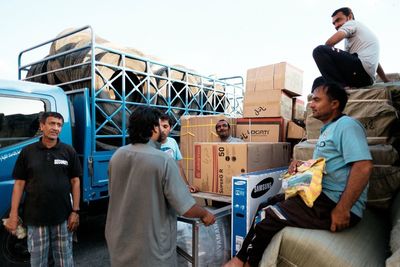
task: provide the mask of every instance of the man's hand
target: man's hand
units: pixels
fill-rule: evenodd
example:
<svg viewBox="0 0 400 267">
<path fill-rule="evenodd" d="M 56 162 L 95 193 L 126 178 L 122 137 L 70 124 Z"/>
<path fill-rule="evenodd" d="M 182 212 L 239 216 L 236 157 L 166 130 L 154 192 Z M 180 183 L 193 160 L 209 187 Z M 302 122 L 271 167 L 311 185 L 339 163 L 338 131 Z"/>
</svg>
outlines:
<svg viewBox="0 0 400 267">
<path fill-rule="evenodd" d="M 332 210 L 331 215 L 331 225 L 330 230 L 333 232 L 340 231 L 349 227 L 350 223 L 350 210 L 347 210 L 342 208 L 338 206 L 337 206 Z"/>
<path fill-rule="evenodd" d="M 189 190 L 191 193 L 195 193 L 199 191 L 199 188 L 196 186 L 192 185 L 188 185 Z"/>
<path fill-rule="evenodd" d="M 288 173 L 292 175 L 293 174 L 297 172 L 297 168 L 303 164 L 305 162 L 297 160 L 292 160 L 288 169 Z"/>
<path fill-rule="evenodd" d="M 18 224 L 18 217 L 11 217 L 7 219 L 4 225 L 6 230 L 13 235 L 16 235 L 16 231 Z"/>
<path fill-rule="evenodd" d="M 201 219 L 205 226 L 208 226 L 214 224 L 216 220 L 215 216 L 210 212 L 208 211 L 206 211 L 206 214 L 202 217 L 201 218 Z"/>
<path fill-rule="evenodd" d="M 68 219 L 68 226 L 67 226 L 69 231 L 72 232 L 76 230 L 79 225 L 79 214 L 75 212 L 71 212 L 71 213 Z"/>
</svg>

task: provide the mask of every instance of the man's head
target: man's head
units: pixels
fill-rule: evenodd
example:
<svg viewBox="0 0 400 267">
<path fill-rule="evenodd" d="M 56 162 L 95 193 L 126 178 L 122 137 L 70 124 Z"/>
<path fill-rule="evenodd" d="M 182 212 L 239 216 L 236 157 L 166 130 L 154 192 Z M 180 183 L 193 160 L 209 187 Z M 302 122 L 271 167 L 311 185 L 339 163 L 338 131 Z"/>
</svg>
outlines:
<svg viewBox="0 0 400 267">
<path fill-rule="evenodd" d="M 44 112 L 40 118 L 40 130 L 42 131 L 43 135 L 43 139 L 52 140 L 57 140 L 60 133 L 61 132 L 64 121 L 64 120 L 63 116 L 59 113 L 55 112 Z"/>
<path fill-rule="evenodd" d="M 161 112 L 155 108 L 147 107 L 137 107 L 129 117 L 129 125 L 128 130 L 131 144 L 142 143 L 147 143 L 151 139 L 156 141 L 161 142 L 161 137 L 160 120 Z"/>
<path fill-rule="evenodd" d="M 347 103 L 348 97 L 347 93 L 342 86 L 336 83 L 326 82 L 317 87 L 313 88 L 312 93 L 313 94 L 311 103 L 310 107 L 311 107 L 313 113 L 313 117 L 326 123 L 338 116 L 342 113 Z"/>
<path fill-rule="evenodd" d="M 171 130 L 171 126 L 173 125 L 173 122 L 171 118 L 168 114 L 163 113 L 160 118 L 161 137 L 161 143 L 164 143 L 169 135 Z"/>
<path fill-rule="evenodd" d="M 230 125 L 227 120 L 223 119 L 222 119 L 218 121 L 215 127 L 216 128 L 216 132 L 222 141 L 224 141 L 229 138 L 230 134 L 231 136 L 230 129 Z"/>
<path fill-rule="evenodd" d="M 351 9 L 347 7 L 345 7 L 335 10 L 331 16 L 332 18 L 332 23 L 334 26 L 337 31 L 344 23 L 345 23 L 350 20 L 355 20 L 354 15 Z"/>
</svg>

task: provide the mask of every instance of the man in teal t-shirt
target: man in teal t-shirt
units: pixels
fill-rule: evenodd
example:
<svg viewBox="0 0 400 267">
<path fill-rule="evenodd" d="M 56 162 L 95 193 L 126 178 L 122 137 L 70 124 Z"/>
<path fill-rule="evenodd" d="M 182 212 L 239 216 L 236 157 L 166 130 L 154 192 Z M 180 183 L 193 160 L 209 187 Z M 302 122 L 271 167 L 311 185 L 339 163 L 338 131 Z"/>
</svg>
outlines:
<svg viewBox="0 0 400 267">
<path fill-rule="evenodd" d="M 270 198 L 265 206 L 265 218 L 252 226 L 244 241 L 242 247 L 236 256 L 224 266 L 258 266 L 264 251 L 275 234 L 287 226 L 315 229 L 323 229 L 335 232 L 356 225 L 361 219 L 366 199 L 366 193 L 369 177 L 372 171 L 372 158 L 368 148 L 365 131 L 358 121 L 343 114 L 348 98 L 346 92 L 343 87 L 335 83 L 326 83 L 322 77 L 314 82 L 311 106 L 313 117 L 324 123 L 314 154 L 314 158 L 321 157 L 326 158 L 326 172 L 322 180 L 322 192 L 310 209 L 298 195 L 285 200 L 282 194 Z M 289 167 L 289 173 L 294 173 L 303 162 L 293 161 Z"/>
</svg>

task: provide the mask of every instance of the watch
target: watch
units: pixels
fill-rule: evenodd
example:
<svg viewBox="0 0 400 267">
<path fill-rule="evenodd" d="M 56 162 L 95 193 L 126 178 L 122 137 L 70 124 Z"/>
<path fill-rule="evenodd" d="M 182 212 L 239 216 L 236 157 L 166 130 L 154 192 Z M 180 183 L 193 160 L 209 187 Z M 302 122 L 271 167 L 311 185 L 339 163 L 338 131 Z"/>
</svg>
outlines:
<svg viewBox="0 0 400 267">
<path fill-rule="evenodd" d="M 80 210 L 78 209 L 72 209 L 72 213 L 73 212 L 77 214 L 81 213 L 80 212 Z"/>
</svg>

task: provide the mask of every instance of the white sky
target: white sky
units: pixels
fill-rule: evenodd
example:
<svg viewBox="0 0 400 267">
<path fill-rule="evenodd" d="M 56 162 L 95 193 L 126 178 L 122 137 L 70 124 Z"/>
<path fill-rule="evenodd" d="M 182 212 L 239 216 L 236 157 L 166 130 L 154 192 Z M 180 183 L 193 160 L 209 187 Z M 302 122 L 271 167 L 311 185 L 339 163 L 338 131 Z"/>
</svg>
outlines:
<svg viewBox="0 0 400 267">
<path fill-rule="evenodd" d="M 399 30 L 400 26 L 400 0 L 355 0 L 351 1 L 283 0 L 274 1 L 262 0 L 125 0 L 63 0 L 21 0 L 7 1 L 3 0 L 0 6 L 0 79 L 17 79 L 17 59 L 20 51 L 52 38 L 66 28 L 90 25 L 94 28 L 96 34 L 112 42 L 138 49 L 146 54 L 157 58 L 163 63 L 183 65 L 204 75 L 214 74 L 218 77 L 242 75 L 245 79 L 247 69 L 279 62 L 286 61 L 304 71 L 304 81 L 303 94 L 307 94 L 314 78 L 320 75 L 312 57 L 312 49 L 318 45 L 322 44 L 335 32 L 330 16 L 335 9 L 345 6 L 351 7 L 357 19 L 373 30 L 380 40 L 381 48 L 381 63 L 386 73 L 400 72 Z"/>
</svg>

